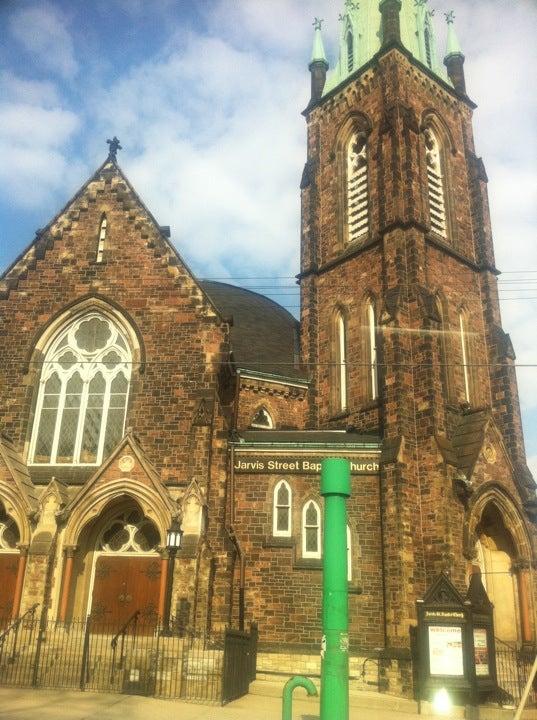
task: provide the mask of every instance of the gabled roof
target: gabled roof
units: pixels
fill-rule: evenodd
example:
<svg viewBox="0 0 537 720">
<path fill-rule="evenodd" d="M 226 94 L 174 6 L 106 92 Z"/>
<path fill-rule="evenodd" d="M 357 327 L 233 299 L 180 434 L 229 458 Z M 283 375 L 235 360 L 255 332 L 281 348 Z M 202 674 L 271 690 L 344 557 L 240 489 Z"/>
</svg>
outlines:
<svg viewBox="0 0 537 720">
<path fill-rule="evenodd" d="M 160 225 L 140 197 L 116 161 L 108 157 L 94 173 L 71 198 L 46 226 L 37 232 L 35 238 L 0 276 L 0 299 L 7 296 L 12 288 L 16 287 L 20 279 L 24 278 L 29 271 L 35 268 L 37 260 L 42 259 L 48 247 L 53 243 L 55 238 L 68 228 L 72 218 L 68 217 L 74 210 L 73 206 L 88 192 L 91 184 L 111 175 L 116 175 L 123 183 L 144 216 L 144 220 L 151 225 L 156 234 L 157 240 L 161 247 L 165 258 L 170 266 L 181 266 L 189 276 L 191 280 L 199 289 L 205 301 L 216 315 L 225 322 L 219 310 L 201 287 L 187 264 L 168 238 L 168 229 Z"/>
</svg>

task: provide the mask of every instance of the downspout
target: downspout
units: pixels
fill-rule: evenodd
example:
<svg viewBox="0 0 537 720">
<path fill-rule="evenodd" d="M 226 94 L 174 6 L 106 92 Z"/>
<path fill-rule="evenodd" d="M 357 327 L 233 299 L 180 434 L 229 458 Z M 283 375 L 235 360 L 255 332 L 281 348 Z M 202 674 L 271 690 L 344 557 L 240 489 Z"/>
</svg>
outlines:
<svg viewBox="0 0 537 720">
<path fill-rule="evenodd" d="M 234 508 L 235 494 L 234 471 L 234 448 L 232 444 L 230 454 L 230 501 L 229 522 L 226 526 L 226 530 L 230 539 L 236 550 L 239 560 L 239 605 L 238 609 L 239 621 L 239 629 L 244 631 L 245 599 L 245 571 L 246 559 L 240 543 L 235 533 L 234 526 Z"/>
</svg>

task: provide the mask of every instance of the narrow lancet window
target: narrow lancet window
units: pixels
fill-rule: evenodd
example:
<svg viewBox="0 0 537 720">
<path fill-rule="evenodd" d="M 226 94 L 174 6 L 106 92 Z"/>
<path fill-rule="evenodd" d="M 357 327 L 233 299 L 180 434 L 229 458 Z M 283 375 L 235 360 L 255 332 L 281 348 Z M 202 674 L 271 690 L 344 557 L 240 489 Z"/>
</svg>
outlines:
<svg viewBox="0 0 537 720">
<path fill-rule="evenodd" d="M 348 242 L 351 243 L 357 240 L 369 231 L 368 169 L 367 148 L 367 140 L 365 132 L 355 132 L 348 143 L 347 156 L 347 210 Z"/>
<path fill-rule="evenodd" d="M 291 511 L 292 507 L 292 495 L 290 486 L 286 481 L 282 480 L 275 487 L 273 495 L 273 536 L 287 537 L 291 537 L 292 517 Z"/>
<path fill-rule="evenodd" d="M 367 342 L 368 350 L 370 394 L 371 399 L 374 400 L 378 398 L 378 370 L 377 347 L 377 340 L 375 314 L 375 308 L 373 302 L 369 301 L 366 308 L 367 320 Z"/>
<path fill-rule="evenodd" d="M 347 392 L 347 331 L 345 319 L 342 313 L 338 312 L 336 319 L 336 330 L 337 352 L 336 361 L 338 400 L 338 409 L 342 411 L 346 410 L 348 405 Z"/>
<path fill-rule="evenodd" d="M 320 510 L 318 505 L 314 501 L 310 501 L 304 506 L 302 514 L 302 555 L 306 558 L 321 558 L 321 537 Z"/>
<path fill-rule="evenodd" d="M 103 262 L 104 253 L 106 237 L 107 225 L 107 220 L 106 215 L 103 215 L 100 226 L 99 231 L 98 249 L 97 250 L 96 262 L 99 263 Z"/>
<path fill-rule="evenodd" d="M 432 230 L 442 237 L 447 238 L 447 232 L 445 192 L 444 177 L 440 144 L 434 132 L 429 127 L 425 131 L 425 137 L 427 168 L 428 192 L 430 219 Z"/>
<path fill-rule="evenodd" d="M 459 317 L 460 340 L 461 344 L 461 351 L 463 375 L 464 387 L 464 395 L 467 402 L 471 402 L 470 370 L 470 353 L 467 320 L 466 316 L 464 312 L 460 312 Z"/>
</svg>

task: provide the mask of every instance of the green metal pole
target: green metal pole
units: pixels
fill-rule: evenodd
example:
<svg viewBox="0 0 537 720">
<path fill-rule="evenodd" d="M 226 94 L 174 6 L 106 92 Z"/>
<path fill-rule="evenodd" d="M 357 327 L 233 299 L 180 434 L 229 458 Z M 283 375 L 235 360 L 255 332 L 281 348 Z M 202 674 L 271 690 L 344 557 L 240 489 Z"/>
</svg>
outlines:
<svg viewBox="0 0 537 720">
<path fill-rule="evenodd" d="M 350 494 L 350 462 L 340 458 L 328 458 L 321 463 L 321 494 L 324 498 L 323 589 L 323 645 L 321 655 L 321 681 L 320 720 L 348 720 L 349 713 L 348 594 L 347 565 L 347 538 L 346 534 L 347 522 L 346 501 Z"/>
</svg>

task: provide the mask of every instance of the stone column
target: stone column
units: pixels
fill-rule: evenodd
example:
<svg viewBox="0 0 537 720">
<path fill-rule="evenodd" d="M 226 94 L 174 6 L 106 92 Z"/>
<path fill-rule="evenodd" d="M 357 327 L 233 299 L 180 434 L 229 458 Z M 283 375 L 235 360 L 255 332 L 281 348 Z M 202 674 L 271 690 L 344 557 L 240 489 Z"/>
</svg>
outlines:
<svg viewBox="0 0 537 720">
<path fill-rule="evenodd" d="M 61 594 L 59 614 L 58 618 L 60 622 L 65 622 L 67 614 L 69 595 L 71 587 L 72 574 L 74 558 L 75 548 L 74 546 L 67 546 L 65 549 L 65 554 L 63 572 L 63 578 Z"/>
</svg>

